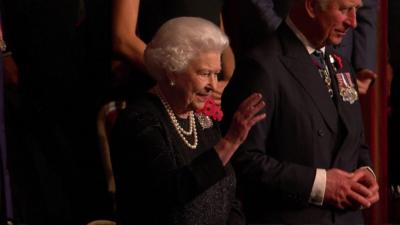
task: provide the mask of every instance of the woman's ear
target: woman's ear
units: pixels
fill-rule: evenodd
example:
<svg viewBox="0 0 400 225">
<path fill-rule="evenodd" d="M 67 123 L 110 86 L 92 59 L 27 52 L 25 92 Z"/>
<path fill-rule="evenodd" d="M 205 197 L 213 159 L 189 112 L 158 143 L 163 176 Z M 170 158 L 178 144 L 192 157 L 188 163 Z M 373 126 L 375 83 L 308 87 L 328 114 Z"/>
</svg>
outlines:
<svg viewBox="0 0 400 225">
<path fill-rule="evenodd" d="M 165 71 L 165 73 L 167 77 L 168 83 L 171 87 L 175 86 L 176 82 L 176 73 L 172 72 L 169 72 Z"/>
<path fill-rule="evenodd" d="M 311 18 L 315 18 L 316 16 L 316 12 L 319 2 L 316 0 L 306 0 L 304 1 L 305 7 L 305 8 L 309 17 Z"/>
</svg>

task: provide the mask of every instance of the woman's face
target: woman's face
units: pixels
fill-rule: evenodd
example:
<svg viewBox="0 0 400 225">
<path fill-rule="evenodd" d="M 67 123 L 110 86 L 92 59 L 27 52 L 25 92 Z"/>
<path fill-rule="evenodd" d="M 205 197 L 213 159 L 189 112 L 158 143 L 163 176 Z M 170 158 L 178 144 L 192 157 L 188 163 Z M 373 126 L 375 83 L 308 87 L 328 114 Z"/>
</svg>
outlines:
<svg viewBox="0 0 400 225">
<path fill-rule="evenodd" d="M 217 74 L 221 71 L 220 58 L 220 53 L 216 52 L 209 52 L 205 53 L 201 53 L 190 62 L 186 70 L 181 73 L 177 74 L 173 74 L 173 79 L 176 84 L 174 88 L 177 92 L 177 98 L 171 100 L 177 104 L 181 106 L 186 110 L 198 110 L 203 108 L 205 103 L 211 96 L 212 91 L 216 88 L 217 82 Z"/>
</svg>

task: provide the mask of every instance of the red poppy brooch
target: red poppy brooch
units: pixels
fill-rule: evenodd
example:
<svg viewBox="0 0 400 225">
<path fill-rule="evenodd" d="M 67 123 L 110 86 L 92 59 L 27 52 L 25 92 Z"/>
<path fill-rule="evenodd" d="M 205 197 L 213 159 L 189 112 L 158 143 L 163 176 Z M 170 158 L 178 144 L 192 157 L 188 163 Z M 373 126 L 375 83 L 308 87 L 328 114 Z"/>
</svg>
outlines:
<svg viewBox="0 0 400 225">
<path fill-rule="evenodd" d="M 212 127 L 213 124 L 211 118 L 216 121 L 221 121 L 223 117 L 223 113 L 220 106 L 216 104 L 214 100 L 210 97 L 205 103 L 203 108 L 197 111 L 196 114 L 203 129 Z"/>
</svg>

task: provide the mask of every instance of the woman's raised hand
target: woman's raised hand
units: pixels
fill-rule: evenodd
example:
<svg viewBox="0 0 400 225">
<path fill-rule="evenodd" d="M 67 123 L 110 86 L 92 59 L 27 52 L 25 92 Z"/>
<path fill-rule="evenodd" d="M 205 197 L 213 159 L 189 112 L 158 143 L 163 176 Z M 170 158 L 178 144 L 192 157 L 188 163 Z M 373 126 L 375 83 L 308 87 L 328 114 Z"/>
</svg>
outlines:
<svg viewBox="0 0 400 225">
<path fill-rule="evenodd" d="M 217 144 L 215 148 L 221 159 L 224 165 L 228 162 L 233 154 L 244 141 L 247 137 L 248 133 L 254 124 L 266 118 L 266 113 L 258 114 L 266 105 L 262 99 L 262 95 L 258 93 L 254 93 L 243 101 L 240 105 L 238 109 L 233 116 L 229 129 L 226 134 Z"/>
</svg>

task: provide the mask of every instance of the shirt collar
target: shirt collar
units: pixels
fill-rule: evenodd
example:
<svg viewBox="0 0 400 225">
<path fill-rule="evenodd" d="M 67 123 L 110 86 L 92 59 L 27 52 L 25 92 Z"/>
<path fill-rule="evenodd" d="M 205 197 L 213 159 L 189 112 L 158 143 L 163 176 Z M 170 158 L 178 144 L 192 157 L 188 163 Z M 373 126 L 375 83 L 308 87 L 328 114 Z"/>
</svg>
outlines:
<svg viewBox="0 0 400 225">
<path fill-rule="evenodd" d="M 308 53 L 311 54 L 316 50 L 317 50 L 316 48 L 312 47 L 311 43 L 308 40 L 305 36 L 296 26 L 290 18 L 288 15 L 285 20 L 286 23 L 289 27 L 295 34 L 300 40 L 305 47 Z M 325 54 L 325 46 L 318 50 L 322 51 L 323 54 Z"/>
</svg>

